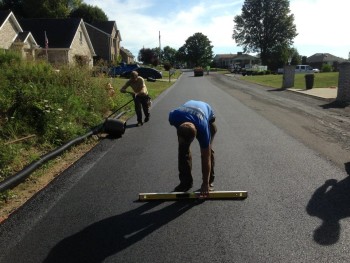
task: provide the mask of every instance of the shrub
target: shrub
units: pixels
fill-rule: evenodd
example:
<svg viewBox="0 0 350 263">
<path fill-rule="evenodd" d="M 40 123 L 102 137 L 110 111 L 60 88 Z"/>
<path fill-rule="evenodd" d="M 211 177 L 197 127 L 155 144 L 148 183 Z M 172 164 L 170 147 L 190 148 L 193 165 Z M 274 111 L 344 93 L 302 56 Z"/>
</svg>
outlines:
<svg viewBox="0 0 350 263">
<path fill-rule="evenodd" d="M 6 50 L 1 49 L 0 56 L 0 65 L 16 63 L 19 63 L 22 59 L 21 54 L 18 52 Z"/>
<path fill-rule="evenodd" d="M 332 70 L 332 69 L 331 65 L 327 64 L 324 64 L 322 67 L 322 72 L 331 72 Z"/>
</svg>

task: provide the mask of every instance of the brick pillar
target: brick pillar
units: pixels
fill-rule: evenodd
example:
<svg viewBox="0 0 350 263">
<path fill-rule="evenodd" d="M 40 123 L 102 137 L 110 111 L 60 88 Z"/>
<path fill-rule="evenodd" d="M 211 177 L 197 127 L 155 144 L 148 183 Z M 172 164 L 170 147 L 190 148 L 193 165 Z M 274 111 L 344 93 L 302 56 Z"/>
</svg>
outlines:
<svg viewBox="0 0 350 263">
<path fill-rule="evenodd" d="M 283 77 L 283 81 L 282 88 L 289 88 L 294 87 L 295 70 L 295 66 L 291 65 L 286 65 L 284 66 Z"/>
<path fill-rule="evenodd" d="M 337 96 L 336 100 L 339 101 L 346 102 L 350 102 L 350 62 L 344 62 L 339 65 L 339 69 L 338 88 Z"/>
</svg>

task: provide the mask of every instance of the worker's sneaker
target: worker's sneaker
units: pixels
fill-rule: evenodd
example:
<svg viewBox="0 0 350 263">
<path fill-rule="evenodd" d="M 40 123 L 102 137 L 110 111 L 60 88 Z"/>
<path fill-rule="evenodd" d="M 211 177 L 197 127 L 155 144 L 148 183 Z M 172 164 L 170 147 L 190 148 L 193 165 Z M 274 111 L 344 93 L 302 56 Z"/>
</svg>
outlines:
<svg viewBox="0 0 350 263">
<path fill-rule="evenodd" d="M 143 122 L 139 122 L 136 124 L 138 127 L 143 125 Z"/>
<path fill-rule="evenodd" d="M 144 120 L 144 122 L 148 122 L 150 118 L 150 116 L 146 116 Z"/>
<path fill-rule="evenodd" d="M 209 185 L 209 191 L 214 191 L 214 185 L 215 184 L 211 183 Z"/>
<path fill-rule="evenodd" d="M 190 184 L 186 184 L 180 183 L 179 185 L 174 188 L 174 192 L 185 192 L 192 188 L 193 184 L 192 183 Z"/>
</svg>

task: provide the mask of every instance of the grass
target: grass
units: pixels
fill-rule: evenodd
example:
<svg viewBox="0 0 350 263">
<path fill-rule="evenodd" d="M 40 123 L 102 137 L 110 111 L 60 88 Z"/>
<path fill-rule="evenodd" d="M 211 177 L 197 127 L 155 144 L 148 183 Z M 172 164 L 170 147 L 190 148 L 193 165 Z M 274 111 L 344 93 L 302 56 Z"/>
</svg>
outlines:
<svg viewBox="0 0 350 263">
<path fill-rule="evenodd" d="M 242 76 L 242 79 L 251 82 L 259 84 L 266 86 L 277 88 L 281 88 L 283 81 L 283 75 L 261 75 L 257 76 Z M 338 86 L 338 80 L 339 72 L 331 72 L 329 73 L 318 73 L 313 75 L 315 75 L 313 88 L 324 88 Z M 295 74 L 294 88 L 299 89 L 306 89 L 305 80 L 305 74 Z"/>
<path fill-rule="evenodd" d="M 131 100 L 131 95 L 120 93 L 119 90 L 128 79 L 122 78 L 110 78 L 103 75 L 91 78 L 89 73 L 81 69 L 69 68 L 60 71 L 59 75 L 52 72 L 49 66 L 31 65 L 18 63 L 14 67 L 4 66 L 0 72 L 0 121 L 0 181 L 17 172 L 40 156 L 78 136 L 84 134 L 91 128 L 103 122 L 105 118 Z M 169 79 L 169 72 L 163 70 L 163 79 L 155 82 L 146 82 L 150 97 L 154 99 L 173 84 Z M 27 113 L 30 109 L 34 109 L 41 114 L 43 124 L 40 130 L 31 128 L 33 121 L 28 118 L 32 115 Z M 126 119 L 135 114 L 133 102 L 120 110 L 128 112 L 122 118 Z M 113 97 L 108 96 L 107 87 L 109 82 L 116 92 Z M 170 79 L 178 78 L 181 74 L 178 69 Z M 29 135 L 36 135 L 28 140 L 18 140 Z M 17 113 L 16 118 L 11 117 L 10 112 Z M 30 71 L 39 71 L 31 74 L 25 74 Z M 16 86 L 19 92 L 13 94 Z M 22 70 L 15 71 L 18 67 Z M 16 103 L 17 99 L 21 103 Z M 18 111 L 20 106 L 22 110 Z M 27 79 L 29 75 L 31 79 Z"/>
</svg>

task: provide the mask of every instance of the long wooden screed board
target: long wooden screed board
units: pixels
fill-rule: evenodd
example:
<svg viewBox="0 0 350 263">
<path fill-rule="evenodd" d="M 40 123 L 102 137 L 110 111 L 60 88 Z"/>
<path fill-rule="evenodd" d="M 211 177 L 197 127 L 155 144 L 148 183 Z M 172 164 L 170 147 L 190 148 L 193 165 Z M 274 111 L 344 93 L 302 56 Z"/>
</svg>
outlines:
<svg viewBox="0 0 350 263">
<path fill-rule="evenodd" d="M 248 193 L 246 192 L 248 191 L 211 191 L 210 193 L 209 191 L 209 196 L 204 198 L 200 197 L 200 192 L 175 192 L 153 193 L 139 193 L 139 201 L 165 200 L 170 200 L 191 199 L 206 199 L 204 200 L 213 199 L 217 199 L 221 200 L 230 199 L 238 199 L 238 200 L 247 198 Z"/>
</svg>

